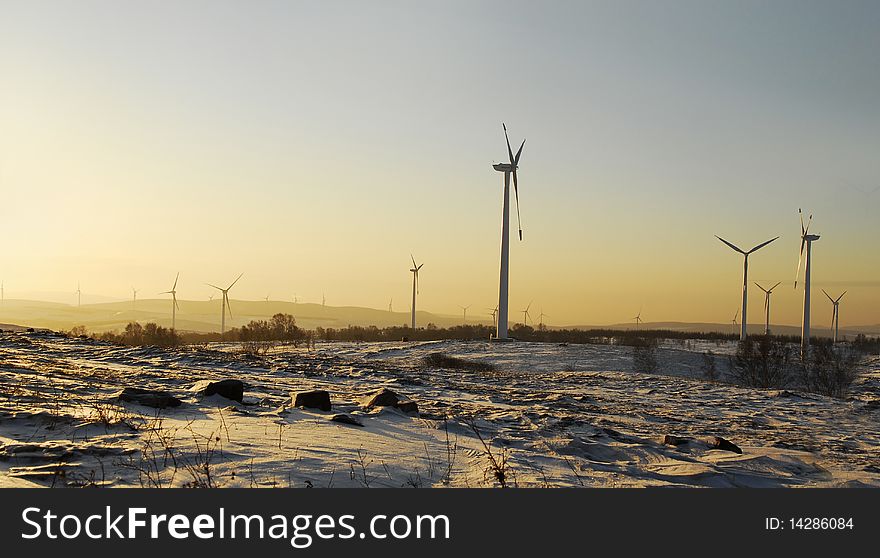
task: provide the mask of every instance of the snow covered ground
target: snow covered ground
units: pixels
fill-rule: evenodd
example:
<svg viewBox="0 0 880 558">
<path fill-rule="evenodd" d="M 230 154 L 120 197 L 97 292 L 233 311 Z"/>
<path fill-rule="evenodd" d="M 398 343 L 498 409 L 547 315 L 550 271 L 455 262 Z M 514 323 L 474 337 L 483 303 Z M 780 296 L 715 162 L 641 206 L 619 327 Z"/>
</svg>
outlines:
<svg viewBox="0 0 880 558">
<path fill-rule="evenodd" d="M 845 401 L 800 392 L 756 390 L 701 380 L 704 351 L 729 354 L 736 345 L 699 342 L 661 343 L 655 373 L 634 372 L 631 346 L 469 342 L 389 343 L 323 343 L 312 351 L 279 346 L 264 356 L 247 355 L 235 344 L 173 349 L 130 348 L 39 333 L 9 333 L 0 335 L 0 486 L 202 486 L 385 487 L 498 486 L 501 480 L 509 486 L 688 486 L 719 487 L 880 486 L 880 360 L 873 358 Z M 166 390 L 183 401 L 181 406 L 162 410 L 121 401 L 115 396 L 125 387 Z M 420 414 L 413 417 L 393 408 L 365 409 L 362 398 L 384 387 L 417 402 Z M 191 390 L 196 381 L 231 378 L 246 382 L 243 404 L 215 395 L 204 397 Z M 441 369 L 426 365 L 422 358 L 434 352 L 495 365 L 495 372 Z M 327 389 L 334 407 L 331 412 L 291 407 L 291 392 Z M 734 443 L 743 453 L 712 448 L 716 435 Z M 361 421 L 363 427 L 329 420 L 339 412 Z M 663 443 L 666 435 L 677 437 L 678 445 Z"/>
</svg>

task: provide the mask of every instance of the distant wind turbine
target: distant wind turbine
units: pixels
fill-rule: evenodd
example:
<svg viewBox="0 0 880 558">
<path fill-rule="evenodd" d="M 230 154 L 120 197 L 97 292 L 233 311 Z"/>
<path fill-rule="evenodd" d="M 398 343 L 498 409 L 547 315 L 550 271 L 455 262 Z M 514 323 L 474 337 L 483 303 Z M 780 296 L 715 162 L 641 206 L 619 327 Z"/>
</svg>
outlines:
<svg viewBox="0 0 880 558">
<path fill-rule="evenodd" d="M 326 304 L 326 298 L 323 292 L 322 293 L 322 306 L 325 306 Z"/>
<path fill-rule="evenodd" d="M 844 291 L 837 299 L 833 299 L 823 288 L 823 292 L 832 304 L 833 306 L 833 312 L 831 324 L 833 332 L 833 343 L 838 343 L 839 323 L 839 305 L 840 301 L 846 293 L 848 291 Z"/>
<path fill-rule="evenodd" d="M 176 312 L 179 308 L 176 297 L 176 287 L 178 282 L 179 276 L 179 271 L 175 278 L 174 284 L 170 290 L 158 294 L 172 294 L 172 328 L 171 326 L 172 333 L 176 328 Z M 213 295 L 210 296 L 213 298 Z"/>
<path fill-rule="evenodd" d="M 539 317 L 539 328 L 543 328 L 544 326 L 544 320 L 543 322 L 544 317 L 549 317 L 551 316 L 547 315 L 541 310 Z"/>
<path fill-rule="evenodd" d="M 264 298 L 265 302 L 268 303 L 269 301 L 269 295 L 266 295 Z"/>
<path fill-rule="evenodd" d="M 489 315 L 492 317 L 493 321 L 493 328 L 497 328 L 497 318 L 498 309 L 497 305 L 494 309 L 486 309 L 491 311 Z"/>
<path fill-rule="evenodd" d="M 80 307 L 81 305 L 81 292 L 80 283 L 78 283 L 77 289 L 75 293 L 77 296 L 77 306 Z"/>
<path fill-rule="evenodd" d="M 530 317 L 529 310 L 532 303 L 532 301 L 530 301 L 526 308 L 522 311 L 524 315 L 524 320 L 523 325 L 527 325 L 528 324 L 528 320 Z"/>
<path fill-rule="evenodd" d="M 802 356 L 806 356 L 810 342 L 810 299 L 811 277 L 811 253 L 812 243 L 821 237 L 818 235 L 809 234 L 809 229 L 812 219 L 812 214 L 810 215 L 805 227 L 802 210 L 799 207 L 798 211 L 801 223 L 801 244 L 795 281 L 794 285 L 797 289 L 797 282 L 799 277 L 802 259 L 804 261 L 804 248 L 806 248 L 806 253 L 804 265 L 805 270 L 804 281 L 804 300 L 802 330 L 801 350 Z"/>
<path fill-rule="evenodd" d="M 765 310 L 765 324 L 764 335 L 770 335 L 770 330 L 769 326 L 770 324 L 770 299 L 772 292 L 782 282 L 779 282 L 773 286 L 768 289 L 766 289 L 756 282 L 755 285 L 765 293 L 764 312 Z"/>
<path fill-rule="evenodd" d="M 473 305 L 469 305 L 467 306 L 459 306 L 463 311 L 463 323 L 466 324 L 466 315 L 468 308 L 469 308 Z"/>
<path fill-rule="evenodd" d="M 132 306 L 134 310 L 136 307 L 137 296 L 138 290 L 133 287 L 132 286 L 133 298 L 133 302 Z"/>
<path fill-rule="evenodd" d="M 742 320 L 740 338 L 742 341 L 746 340 L 747 334 L 747 302 L 748 280 L 748 259 L 749 255 L 779 238 L 778 236 L 762 243 L 754 247 L 750 250 L 744 251 L 738 247 L 724 239 L 716 235 L 718 239 L 732 249 L 744 256 L 743 265 L 742 307 Z"/>
<path fill-rule="evenodd" d="M 412 295 L 411 318 L 411 327 L 414 331 L 416 328 L 416 296 L 418 292 L 418 277 L 419 271 L 424 264 L 417 264 L 411 253 L 411 258 L 414 266 L 410 270 L 413 274 L 413 288 Z"/>
<path fill-rule="evenodd" d="M 208 285 L 218 290 L 222 293 L 221 308 L 221 339 L 225 331 L 226 310 L 229 309 L 230 318 L 232 317 L 232 313 L 228 295 L 229 290 L 233 287 L 242 276 L 243 272 L 225 289 L 209 283 Z"/>
<path fill-rule="evenodd" d="M 515 156 L 511 148 L 505 123 L 502 123 L 508 150 L 509 162 L 494 164 L 493 168 L 497 171 L 504 173 L 503 187 L 502 220 L 501 253 L 498 316 L 496 334 L 494 339 L 501 340 L 508 340 L 508 298 L 509 276 L 509 204 L 510 180 L 512 174 L 517 211 L 517 215 L 520 241 L 522 241 L 522 231 L 518 199 L 518 191 L 517 172 L 518 164 L 525 141 L 524 139 Z"/>
<path fill-rule="evenodd" d="M 737 319 L 739 315 L 739 310 L 738 308 L 732 320 L 732 323 L 734 327 L 734 332 L 737 328 Z"/>
<path fill-rule="evenodd" d="M 393 298 L 391 298 L 389 302 L 388 308 L 388 312 L 390 313 L 393 312 Z"/>
<path fill-rule="evenodd" d="M 643 320 L 641 318 L 641 311 L 643 310 L 640 309 L 638 314 L 634 317 L 630 318 L 635 321 L 637 330 Z"/>
</svg>

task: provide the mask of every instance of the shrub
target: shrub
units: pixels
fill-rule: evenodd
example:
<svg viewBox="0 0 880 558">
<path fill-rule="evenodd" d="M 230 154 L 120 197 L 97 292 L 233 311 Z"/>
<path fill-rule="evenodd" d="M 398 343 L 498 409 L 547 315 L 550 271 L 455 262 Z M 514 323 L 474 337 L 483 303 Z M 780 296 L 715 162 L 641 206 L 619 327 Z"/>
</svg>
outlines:
<svg viewBox="0 0 880 558">
<path fill-rule="evenodd" d="M 637 372 L 648 373 L 655 373 L 658 367 L 657 356 L 657 350 L 658 342 L 656 338 L 640 338 L 633 338 L 630 343 L 633 348 L 633 367 Z"/>
<path fill-rule="evenodd" d="M 766 388 L 781 388 L 788 384 L 790 380 L 789 367 L 791 352 L 787 343 L 771 336 L 762 335 L 750 337 L 739 343 L 736 354 L 732 357 L 731 368 L 731 373 L 738 382 L 749 387 Z"/>
<path fill-rule="evenodd" d="M 801 364 L 802 379 L 805 389 L 811 392 L 833 397 L 843 398 L 858 375 L 857 368 L 859 360 L 858 353 L 848 347 L 826 343 L 821 343 L 812 346 L 809 354 Z"/>
<path fill-rule="evenodd" d="M 423 360 L 427 365 L 442 368 L 468 370 L 480 372 L 487 372 L 494 371 L 495 367 L 490 363 L 476 361 L 472 361 L 449 356 L 443 353 L 435 352 L 424 357 Z"/>
</svg>

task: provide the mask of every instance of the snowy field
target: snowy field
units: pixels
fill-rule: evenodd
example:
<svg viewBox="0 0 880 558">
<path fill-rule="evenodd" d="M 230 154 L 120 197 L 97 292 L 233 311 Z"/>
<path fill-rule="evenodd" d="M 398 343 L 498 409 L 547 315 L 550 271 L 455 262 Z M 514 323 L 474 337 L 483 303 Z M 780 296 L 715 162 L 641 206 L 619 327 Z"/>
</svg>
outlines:
<svg viewBox="0 0 880 558">
<path fill-rule="evenodd" d="M 846 400 L 790 391 L 755 390 L 701 379 L 704 351 L 728 355 L 736 345 L 693 341 L 661 343 L 654 374 L 634 372 L 631 346 L 468 342 L 392 343 L 325 343 L 312 350 L 277 347 L 263 357 L 244 353 L 238 344 L 170 349 L 121 347 L 35 332 L 0 335 L 0 486 L 83 486 L 428 487 L 545 486 L 627 487 L 632 486 L 784 487 L 880 486 L 880 359 L 870 358 Z M 160 409 L 120 400 L 117 394 L 125 387 L 164 390 L 181 400 L 180 406 Z M 217 395 L 205 396 L 191 389 L 198 380 L 241 379 L 246 385 L 242 404 Z M 495 371 L 443 369 L 426 365 L 423 358 L 435 352 L 494 365 Z M 364 407 L 365 398 L 384 387 L 418 404 L 418 414 L 389 407 Z M 316 389 L 329 391 L 333 408 L 330 412 L 292 406 L 292 393 Z M 733 443 L 742 453 L 716 447 L 715 436 Z M 330 420 L 341 413 L 359 425 Z M 726 357 L 718 356 L 719 371 L 725 372 Z"/>
</svg>

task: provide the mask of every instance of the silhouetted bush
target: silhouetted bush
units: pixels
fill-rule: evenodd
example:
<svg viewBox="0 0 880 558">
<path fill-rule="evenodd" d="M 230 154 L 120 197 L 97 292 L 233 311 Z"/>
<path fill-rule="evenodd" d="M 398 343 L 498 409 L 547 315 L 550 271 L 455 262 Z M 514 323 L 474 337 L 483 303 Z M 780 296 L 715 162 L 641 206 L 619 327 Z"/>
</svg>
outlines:
<svg viewBox="0 0 880 558">
<path fill-rule="evenodd" d="M 808 391 L 828 396 L 841 398 L 845 396 L 858 374 L 859 354 L 851 348 L 844 345 L 834 345 L 829 342 L 823 342 L 811 346 L 809 354 L 801 363 L 801 371 L 803 384 Z"/>
<path fill-rule="evenodd" d="M 154 346 L 167 347 L 175 346 L 180 344 L 180 337 L 173 331 L 153 323 L 148 323 L 143 326 L 136 322 L 128 323 L 121 334 L 114 332 L 106 332 L 97 336 L 98 339 L 118 344 L 134 346 L 145 346 L 150 345 Z"/>
<path fill-rule="evenodd" d="M 702 354 L 702 367 L 703 375 L 706 380 L 713 381 L 717 380 L 719 376 L 716 362 L 716 358 L 713 352 L 710 349 L 708 352 Z"/>
<path fill-rule="evenodd" d="M 731 359 L 731 374 L 740 383 L 749 387 L 766 388 L 781 388 L 788 384 L 790 380 L 789 366 L 791 354 L 789 344 L 776 337 L 764 335 L 750 337 L 739 343 L 736 353 Z"/>
<path fill-rule="evenodd" d="M 633 338 L 628 340 L 633 349 L 633 367 L 635 371 L 643 373 L 655 373 L 658 367 L 657 354 L 658 340 L 655 338 Z"/>
</svg>

